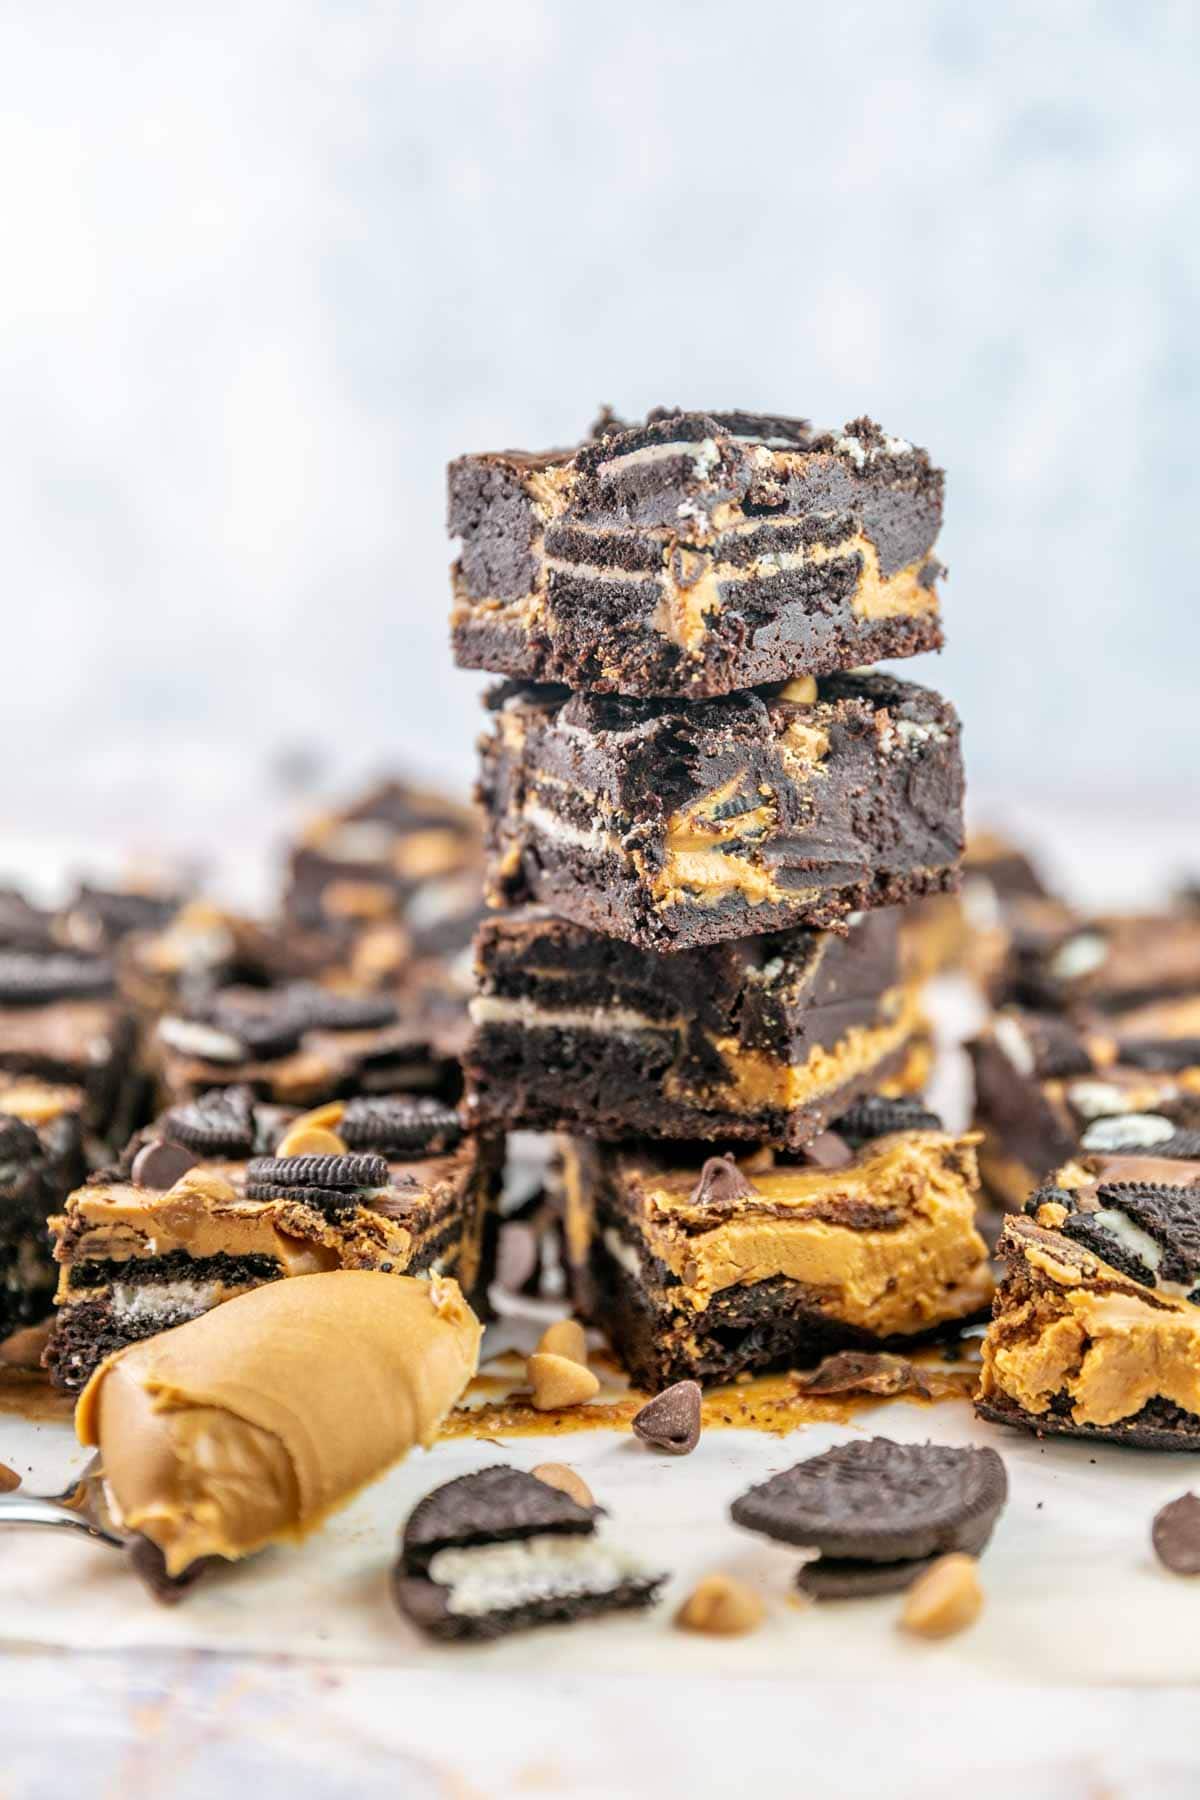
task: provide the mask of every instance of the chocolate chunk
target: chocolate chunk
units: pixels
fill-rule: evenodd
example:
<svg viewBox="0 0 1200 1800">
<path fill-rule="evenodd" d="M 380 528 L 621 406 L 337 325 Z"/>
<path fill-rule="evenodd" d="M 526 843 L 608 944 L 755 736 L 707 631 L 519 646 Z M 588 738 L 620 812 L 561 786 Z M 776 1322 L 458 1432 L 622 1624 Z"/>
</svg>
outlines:
<svg viewBox="0 0 1200 1800">
<path fill-rule="evenodd" d="M 640 1409 L 631 1423 L 636 1435 L 652 1447 L 677 1455 L 687 1455 L 697 1446 L 701 1431 L 701 1388 L 694 1380 L 682 1380 L 670 1386 Z"/>
<path fill-rule="evenodd" d="M 384 1028 L 395 1023 L 399 1015 L 397 1004 L 385 995 L 359 995 L 338 993 L 313 985 L 299 985 L 288 990 L 287 1001 L 289 1012 L 303 1023 L 303 1028 L 334 1031 L 354 1031 Z"/>
<path fill-rule="evenodd" d="M 291 1191 L 312 1188 L 334 1190 L 360 1190 L 385 1187 L 389 1180 L 389 1168 L 385 1157 L 375 1154 L 305 1155 L 291 1157 L 258 1157 L 247 1164 L 247 1184 L 277 1186 Z"/>
<path fill-rule="evenodd" d="M 185 1146 L 167 1139 L 152 1139 L 141 1146 L 134 1158 L 131 1171 L 132 1182 L 138 1187 L 165 1192 L 174 1186 L 179 1179 L 200 1161 L 198 1156 Z"/>
<path fill-rule="evenodd" d="M 873 1095 L 860 1100 L 836 1121 L 836 1132 L 854 1144 L 900 1132 L 922 1130 L 940 1131 L 944 1129 L 941 1119 L 916 1098 Z"/>
<path fill-rule="evenodd" d="M 351 1149 L 373 1150 L 401 1155 L 444 1152 L 454 1148 L 462 1138 L 462 1127 L 455 1109 L 433 1098 L 399 1096 L 375 1098 L 355 1098 L 347 1103 L 339 1125 L 339 1134 Z"/>
<path fill-rule="evenodd" d="M 840 1446 L 801 1463 L 751 1489 L 732 1504 L 734 1522 L 783 1542 L 815 1548 L 828 1557 L 883 1564 L 926 1557 L 958 1549 L 975 1555 L 987 1541 L 1008 1493 L 1004 1465 L 994 1450 L 901 1443 L 875 1438 Z"/>
<path fill-rule="evenodd" d="M 1034 1068 L 1039 1079 L 1060 1078 L 1090 1074 L 1093 1069 L 1093 1059 L 1081 1034 L 1070 1021 L 1045 1014 L 1026 1012 L 1021 1015 L 1020 1026 L 1027 1038 L 1034 1060 Z"/>
<path fill-rule="evenodd" d="M 61 1000 L 95 998 L 111 993 L 114 983 L 112 965 L 106 959 L 60 954 L 42 956 L 9 952 L 0 955 L 0 1004 L 18 1006 L 41 1006 Z"/>
<path fill-rule="evenodd" d="M 703 1165 L 699 1179 L 691 1194 L 692 1204 L 718 1208 L 728 1206 L 755 1193 L 755 1188 L 730 1156 L 709 1157 Z"/>
<path fill-rule="evenodd" d="M 255 1136 L 253 1103 L 249 1088 L 211 1089 L 191 1102 L 172 1108 L 162 1121 L 174 1140 L 206 1155 L 226 1155 L 235 1157 L 249 1154 L 254 1146 Z"/>
<path fill-rule="evenodd" d="M 1200 1575 L 1200 1498 L 1189 1492 L 1164 1506 L 1156 1515 L 1152 1527 L 1152 1543 L 1159 1561 L 1173 1573 L 1184 1575 Z"/>
<path fill-rule="evenodd" d="M 819 1134 L 804 1148 L 803 1155 L 805 1161 L 817 1167 L 831 1169 L 845 1166 L 853 1160 L 853 1152 L 846 1140 L 839 1132 L 828 1130 Z"/>
<path fill-rule="evenodd" d="M 905 1358 L 893 1354 L 856 1351 L 845 1351 L 828 1355 L 812 1372 L 792 1375 L 801 1392 L 816 1394 L 853 1392 L 889 1395 L 910 1391 L 928 1396 L 933 1388 L 930 1380 L 920 1368 Z"/>
<path fill-rule="evenodd" d="M 1177 1072 L 1200 1065 L 1200 1037 L 1181 1037 L 1170 1039 L 1154 1040 L 1146 1039 L 1122 1040 L 1119 1045 L 1119 1062 L 1125 1066 L 1152 1072 Z"/>
<path fill-rule="evenodd" d="M 795 1587 L 812 1598 L 823 1599 L 863 1598 L 904 1591 L 939 1558 L 931 1557 L 883 1563 L 821 1557 L 803 1564 L 795 1577 Z"/>
</svg>

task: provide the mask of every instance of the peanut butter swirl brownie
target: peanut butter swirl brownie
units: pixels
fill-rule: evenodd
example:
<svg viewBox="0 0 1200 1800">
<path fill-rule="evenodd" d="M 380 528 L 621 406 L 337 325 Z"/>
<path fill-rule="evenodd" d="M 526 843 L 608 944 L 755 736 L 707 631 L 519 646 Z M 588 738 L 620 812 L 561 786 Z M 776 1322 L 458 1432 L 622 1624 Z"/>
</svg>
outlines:
<svg viewBox="0 0 1200 1800">
<path fill-rule="evenodd" d="M 975 1139 L 950 1135 L 916 1102 L 872 1098 L 851 1109 L 837 1130 L 818 1137 L 804 1157 L 714 1155 L 713 1146 L 609 1148 L 576 1138 L 563 1140 L 563 1188 L 566 1244 L 580 1311 L 604 1328 L 635 1382 L 652 1392 L 675 1380 L 726 1381 L 745 1371 L 812 1364 L 829 1352 L 911 1340 L 981 1313 L 991 1294 L 986 1248 L 975 1226 Z"/>
<path fill-rule="evenodd" d="M 174 1107 L 132 1141 L 117 1167 L 90 1177 L 52 1221 L 59 1271 L 56 1323 L 46 1359 L 57 1386 L 79 1389 L 103 1357 L 124 1345 L 197 1316 L 239 1293 L 275 1279 L 333 1269 L 371 1269 L 404 1275 L 452 1274 L 468 1296 L 485 1303 L 493 1240 L 492 1203 L 499 1178 L 500 1151 L 496 1141 L 462 1134 L 455 1111 L 430 1097 L 392 1095 L 333 1102 L 305 1115 L 257 1100 L 250 1089 L 217 1089 Z"/>
<path fill-rule="evenodd" d="M 900 986 L 897 909 L 865 914 L 846 936 L 798 930 L 663 955 L 599 934 L 533 907 L 488 920 L 477 937 L 478 994 L 472 1003 L 473 1034 L 465 1055 L 470 1115 L 483 1126 L 577 1131 L 605 1138 L 738 1138 L 800 1148 L 858 1098 L 901 1074 L 923 1023 L 914 994 Z"/>
<path fill-rule="evenodd" d="M 588 441 L 574 449 L 541 453 L 506 451 L 461 457 L 449 467 L 449 530 L 462 544 L 453 573 L 452 645 L 459 665 L 599 692 L 697 698 L 941 647 L 933 547 L 942 517 L 943 478 L 924 452 L 863 418 L 838 431 L 815 432 L 805 420 L 752 414 L 657 410 L 642 424 L 625 425 L 606 414 Z"/>
<path fill-rule="evenodd" d="M 957 716 L 948 704 L 927 689 L 873 674 L 835 677 L 690 704 L 566 694 L 562 689 L 502 687 L 489 696 L 494 726 L 482 741 L 480 794 L 488 818 L 489 897 L 494 905 L 535 900 L 581 924 L 650 949 L 669 951 L 798 926 L 843 928 L 847 914 L 955 887 L 962 842 L 962 769 Z"/>
<path fill-rule="evenodd" d="M 1200 1132 L 1178 1130 L 1145 1149 L 1135 1143 L 1071 1160 L 1029 1199 L 1026 1214 L 1007 1218 L 998 1251 L 1007 1269 L 985 1339 L 977 1409 L 983 1417 L 1037 1432 L 1107 1439 L 1149 1449 L 1200 1450 Z"/>
</svg>

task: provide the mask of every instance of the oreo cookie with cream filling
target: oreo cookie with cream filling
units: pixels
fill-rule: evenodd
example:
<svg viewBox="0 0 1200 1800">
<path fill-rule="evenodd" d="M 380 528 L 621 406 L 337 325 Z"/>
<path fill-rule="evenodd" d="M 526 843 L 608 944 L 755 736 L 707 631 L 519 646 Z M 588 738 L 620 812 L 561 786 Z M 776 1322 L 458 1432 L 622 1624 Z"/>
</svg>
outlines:
<svg viewBox="0 0 1200 1800">
<path fill-rule="evenodd" d="M 666 1575 L 648 1571 L 637 1557 L 610 1541 L 597 1527 L 603 1509 L 583 1506 L 566 1493 L 520 1470 L 500 1465 L 458 1478 L 434 1490 L 418 1503 L 405 1527 L 393 1576 L 393 1595 L 400 1610 L 427 1635 L 444 1640 L 488 1640 L 541 1624 L 562 1623 L 611 1611 L 644 1608 L 654 1603 Z"/>
</svg>

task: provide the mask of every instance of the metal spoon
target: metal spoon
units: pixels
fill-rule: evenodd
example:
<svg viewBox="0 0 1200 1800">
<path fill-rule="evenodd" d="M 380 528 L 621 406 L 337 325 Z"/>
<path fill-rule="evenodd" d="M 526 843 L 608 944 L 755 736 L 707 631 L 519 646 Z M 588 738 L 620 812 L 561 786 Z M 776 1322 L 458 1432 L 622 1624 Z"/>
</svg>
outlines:
<svg viewBox="0 0 1200 1800">
<path fill-rule="evenodd" d="M 55 1496 L 39 1496 L 17 1492 L 0 1495 L 0 1527 L 33 1527 L 71 1530 L 83 1533 L 93 1540 L 117 1548 L 126 1548 L 128 1537 L 119 1533 L 113 1523 L 105 1501 L 99 1459 L 94 1456 L 67 1489 Z"/>
</svg>

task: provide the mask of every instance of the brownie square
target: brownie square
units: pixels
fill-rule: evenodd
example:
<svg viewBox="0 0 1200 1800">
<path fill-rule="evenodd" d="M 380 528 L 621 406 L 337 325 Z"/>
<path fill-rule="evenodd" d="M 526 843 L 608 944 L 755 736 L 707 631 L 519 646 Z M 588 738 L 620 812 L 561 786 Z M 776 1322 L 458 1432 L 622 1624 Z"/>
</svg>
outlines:
<svg viewBox="0 0 1200 1800">
<path fill-rule="evenodd" d="M 667 956 L 602 935 L 534 907 L 489 919 L 475 940 L 479 991 L 471 1006 L 473 1032 L 464 1057 L 469 1115 L 482 1127 L 574 1131 L 603 1138 L 736 1138 L 800 1148 L 859 1097 L 901 1073 L 922 1023 L 915 997 L 899 985 L 897 910 L 866 914 L 845 936 L 800 930 L 720 943 Z"/>
<path fill-rule="evenodd" d="M 116 1167 L 96 1174 L 71 1194 L 52 1224 L 59 1270 L 56 1319 L 46 1359 L 56 1386 L 81 1389 L 99 1361 L 117 1348 L 200 1315 L 228 1298 L 268 1281 L 337 1268 L 454 1276 L 475 1306 L 485 1309 L 494 1256 L 494 1205 L 500 1181 L 501 1142 L 459 1130 L 453 1111 L 432 1101 L 394 1095 L 323 1106 L 311 1124 L 339 1134 L 360 1158 L 379 1145 L 387 1166 L 367 1188 L 338 1190 L 288 1185 L 286 1153 L 277 1183 L 256 1181 L 255 1158 L 280 1157 L 280 1147 L 304 1115 L 260 1100 L 244 1088 L 216 1090 L 175 1106 L 133 1139 Z M 139 1154 L 155 1145 L 169 1147 L 166 1158 Z"/>
<path fill-rule="evenodd" d="M 0 949 L 0 1077 L 24 1077 L 80 1089 L 82 1127 L 95 1137 L 120 1142 L 132 1128 L 141 1098 L 141 1083 L 136 1065 L 137 1031 L 133 1015 L 118 992 L 113 964 L 108 958 L 62 950 L 41 951 Z"/>
<path fill-rule="evenodd" d="M 486 810 L 490 901 L 495 905 L 540 902 L 568 919 L 651 950 L 670 951 L 802 926 L 842 928 L 850 913 L 956 887 L 962 840 L 962 770 L 958 721 L 950 705 L 927 689 L 870 674 L 828 677 L 795 690 L 764 690 L 691 704 L 569 695 L 560 689 L 501 687 L 489 697 L 494 723 L 481 742 L 480 796 Z"/>
<path fill-rule="evenodd" d="M 943 478 L 925 453 L 863 418 L 838 431 L 815 432 L 805 420 L 751 414 L 659 410 L 637 425 L 602 417 L 589 440 L 573 449 L 540 453 L 505 451 L 462 457 L 449 466 L 449 529 L 462 543 L 453 572 L 452 646 L 459 665 L 577 689 L 642 696 L 712 697 L 768 682 L 836 671 L 941 647 L 934 544 L 942 516 Z"/>
<path fill-rule="evenodd" d="M 714 1146 L 605 1146 L 577 1138 L 563 1139 L 564 1231 L 578 1307 L 604 1330 L 635 1383 L 651 1391 L 682 1378 L 721 1383 L 745 1372 L 813 1364 L 830 1351 L 907 1343 L 979 1315 L 992 1295 L 986 1248 L 975 1226 L 976 1173 L 973 1140 L 932 1128 L 900 1131 L 856 1144 L 821 1142 L 822 1163 L 785 1158 L 762 1151 L 738 1161 L 711 1156 Z"/>
<path fill-rule="evenodd" d="M 45 1083 L 35 1079 L 0 1075 L 0 1339 L 18 1327 L 36 1322 L 49 1311 L 56 1281 L 48 1228 L 49 1218 L 84 1173 L 83 1092 L 79 1087 Z"/>
</svg>

